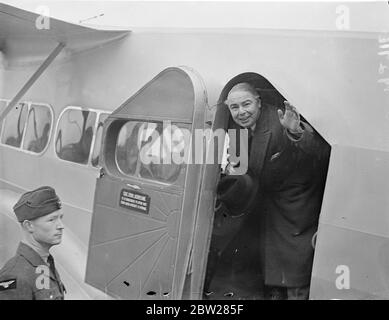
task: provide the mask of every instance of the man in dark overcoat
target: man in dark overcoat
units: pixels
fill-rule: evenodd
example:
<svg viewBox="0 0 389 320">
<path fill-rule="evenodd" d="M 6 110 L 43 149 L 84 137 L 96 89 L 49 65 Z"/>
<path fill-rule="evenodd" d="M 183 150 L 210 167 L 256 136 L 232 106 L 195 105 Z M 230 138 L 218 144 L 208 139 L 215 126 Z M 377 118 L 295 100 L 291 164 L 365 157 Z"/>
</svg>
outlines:
<svg viewBox="0 0 389 320">
<path fill-rule="evenodd" d="M 278 108 L 261 101 L 260 92 L 248 83 L 238 83 L 231 88 L 225 101 L 237 128 L 249 129 L 249 159 L 248 171 L 259 181 L 258 201 L 256 207 L 247 219 L 249 225 L 257 225 L 260 242 L 259 246 L 266 299 L 308 299 L 314 251 L 312 239 L 317 230 L 327 171 L 330 147 L 309 124 L 302 120 L 296 108 L 287 101 L 284 101 L 284 108 Z M 230 165 L 227 171 L 233 175 L 234 168 Z"/>
</svg>

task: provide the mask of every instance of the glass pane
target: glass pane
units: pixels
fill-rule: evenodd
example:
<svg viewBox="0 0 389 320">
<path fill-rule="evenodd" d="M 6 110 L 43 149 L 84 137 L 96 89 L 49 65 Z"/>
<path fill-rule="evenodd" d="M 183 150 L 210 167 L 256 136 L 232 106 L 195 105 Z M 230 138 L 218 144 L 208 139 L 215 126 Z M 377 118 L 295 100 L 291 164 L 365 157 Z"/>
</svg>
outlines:
<svg viewBox="0 0 389 320">
<path fill-rule="evenodd" d="M 172 125 L 172 131 L 164 130 L 162 122 L 140 122 L 130 121 L 123 126 L 118 137 L 116 152 L 116 159 L 119 170 L 125 174 L 145 178 L 162 182 L 167 182 L 171 183 L 177 180 L 183 167 L 182 162 L 175 162 L 175 159 L 181 159 L 184 155 L 184 142 L 185 135 L 181 133 L 178 127 Z"/>
<path fill-rule="evenodd" d="M 139 151 L 138 144 L 138 136 L 140 128 L 143 124 L 142 122 L 129 121 L 120 130 L 117 142 L 116 151 L 116 160 L 119 170 L 126 174 L 131 175 L 135 175 L 136 167 L 137 169 Z"/>
<path fill-rule="evenodd" d="M 106 119 L 108 118 L 109 114 L 101 114 L 99 120 L 99 122 L 97 128 L 95 142 L 93 150 L 92 157 L 91 161 L 93 166 L 98 166 L 99 157 L 101 148 L 102 141 L 103 125 Z"/>
<path fill-rule="evenodd" d="M 49 138 L 49 134 L 51 126 L 51 113 L 49 107 L 41 105 L 31 105 L 29 113 L 27 125 L 25 138 L 23 144 L 23 149 L 37 153 L 42 152 L 45 148 L 48 142 Z"/>
<path fill-rule="evenodd" d="M 20 147 L 23 135 L 26 120 L 28 109 L 27 103 L 20 103 L 12 109 L 7 115 L 5 119 L 5 125 L 1 140 L 2 143 L 16 147 Z"/>
<path fill-rule="evenodd" d="M 77 109 L 70 109 L 65 111 L 60 120 L 60 121 L 55 142 L 56 152 L 59 158 L 77 163 L 86 164 L 89 157 L 93 135 L 93 130 L 96 118 L 96 112 L 84 111 Z"/>
<path fill-rule="evenodd" d="M 181 167 L 180 163 L 175 162 L 175 159 L 181 159 L 184 152 L 184 136 L 176 126 L 173 126 L 172 130 L 167 129 L 163 129 L 162 123 L 158 123 L 154 128 L 148 128 L 148 132 L 142 137 L 142 146 L 144 151 L 145 159 L 143 159 L 140 172 L 140 176 L 146 178 L 166 182 L 174 182 L 179 176 Z"/>
</svg>

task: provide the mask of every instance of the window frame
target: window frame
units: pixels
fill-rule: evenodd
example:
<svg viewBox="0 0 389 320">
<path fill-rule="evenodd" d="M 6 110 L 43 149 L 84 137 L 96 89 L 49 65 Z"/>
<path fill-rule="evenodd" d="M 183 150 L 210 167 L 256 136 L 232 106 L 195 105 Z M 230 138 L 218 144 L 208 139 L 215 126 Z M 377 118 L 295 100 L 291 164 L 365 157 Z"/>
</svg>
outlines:
<svg viewBox="0 0 389 320">
<path fill-rule="evenodd" d="M 2 138 L 4 133 L 5 127 L 4 122 L 5 124 L 6 117 L 4 118 L 1 129 L 0 136 L 0 145 L 6 147 L 24 152 L 31 155 L 40 156 L 44 154 L 48 148 L 50 144 L 53 130 L 55 124 L 54 121 L 54 113 L 52 105 L 48 103 L 42 102 L 37 102 L 29 100 L 30 101 L 19 101 L 18 104 L 23 103 L 27 104 L 27 115 L 25 123 L 24 123 L 22 139 L 19 147 L 12 146 L 1 142 L 1 138 Z M 51 124 L 49 133 L 49 137 L 46 145 L 42 151 L 38 153 L 23 148 L 26 132 L 29 116 L 30 110 L 32 105 L 43 106 L 48 108 L 50 112 L 51 120 Z M 0 99 L 2 101 L 7 101 L 6 107 L 11 100 L 7 99 Z"/>
</svg>

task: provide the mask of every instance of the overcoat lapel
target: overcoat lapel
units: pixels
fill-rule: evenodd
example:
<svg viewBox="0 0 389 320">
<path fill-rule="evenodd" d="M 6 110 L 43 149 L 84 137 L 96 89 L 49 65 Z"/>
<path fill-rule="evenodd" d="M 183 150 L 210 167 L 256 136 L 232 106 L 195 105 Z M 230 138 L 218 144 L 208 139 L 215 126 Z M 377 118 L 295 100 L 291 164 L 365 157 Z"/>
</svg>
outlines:
<svg viewBox="0 0 389 320">
<path fill-rule="evenodd" d="M 250 150 L 249 168 L 253 171 L 256 176 L 260 175 L 263 167 L 268 146 L 271 136 L 271 132 L 269 128 L 270 114 L 270 108 L 266 105 L 262 105 L 261 112 L 258 120 L 256 126 L 252 140 Z"/>
</svg>

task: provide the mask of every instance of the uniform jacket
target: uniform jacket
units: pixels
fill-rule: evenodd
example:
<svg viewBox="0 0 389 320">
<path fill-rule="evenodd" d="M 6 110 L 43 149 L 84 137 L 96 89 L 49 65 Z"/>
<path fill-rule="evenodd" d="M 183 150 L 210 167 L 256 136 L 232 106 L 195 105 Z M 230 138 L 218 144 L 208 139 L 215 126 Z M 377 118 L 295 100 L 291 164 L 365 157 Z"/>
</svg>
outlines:
<svg viewBox="0 0 389 320">
<path fill-rule="evenodd" d="M 63 300 L 64 298 L 65 287 L 61 281 L 58 273 L 55 269 L 55 274 L 52 273 L 47 265 L 38 253 L 29 246 L 21 242 L 14 257 L 10 259 L 0 271 L 0 300 Z M 45 276 L 43 272 L 42 265 L 47 270 L 46 274 L 49 274 L 49 281 L 41 280 Z M 46 283 L 50 285 L 44 289 Z"/>
<path fill-rule="evenodd" d="M 294 139 L 281 124 L 275 107 L 264 104 L 253 135 L 249 155 L 249 170 L 259 181 L 258 203 L 254 211 L 247 220 L 247 223 L 257 225 L 260 239 L 260 254 L 263 273 L 266 285 L 296 287 L 309 285 L 314 252 L 311 244 L 311 240 L 317 228 L 327 170 L 330 149 L 328 144 L 305 122 L 301 122 L 304 132 L 299 139 Z"/>
</svg>

